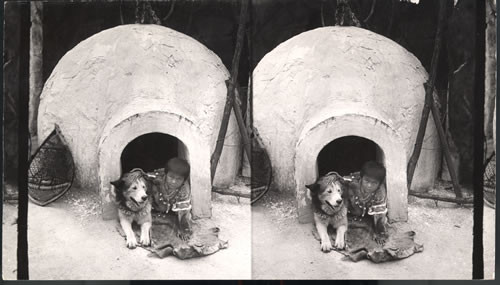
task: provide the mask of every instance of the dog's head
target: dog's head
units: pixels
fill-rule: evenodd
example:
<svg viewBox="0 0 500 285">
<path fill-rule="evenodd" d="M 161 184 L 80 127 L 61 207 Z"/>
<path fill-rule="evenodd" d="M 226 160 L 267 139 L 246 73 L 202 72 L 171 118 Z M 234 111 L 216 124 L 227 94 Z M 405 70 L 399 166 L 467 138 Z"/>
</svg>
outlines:
<svg viewBox="0 0 500 285">
<path fill-rule="evenodd" d="M 144 176 L 144 172 L 141 170 L 135 170 L 135 169 L 130 172 L 123 174 L 118 180 L 110 182 L 115 188 L 116 199 L 118 203 L 121 203 L 126 206 L 132 210 L 137 210 L 143 208 L 147 204 L 148 200 L 148 184 Z"/>
<path fill-rule="evenodd" d="M 326 175 L 321 177 L 314 183 L 306 186 L 309 190 L 313 206 L 322 210 L 328 214 L 333 214 L 341 209 L 343 205 L 343 196 L 346 183 L 340 175 L 335 172 L 331 172 Z"/>
</svg>

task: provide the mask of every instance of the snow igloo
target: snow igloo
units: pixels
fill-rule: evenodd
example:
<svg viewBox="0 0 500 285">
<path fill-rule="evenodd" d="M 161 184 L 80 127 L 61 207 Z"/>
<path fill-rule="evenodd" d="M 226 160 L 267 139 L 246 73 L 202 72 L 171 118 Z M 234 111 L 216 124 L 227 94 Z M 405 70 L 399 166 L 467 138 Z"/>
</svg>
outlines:
<svg viewBox="0 0 500 285">
<path fill-rule="evenodd" d="M 100 32 L 83 41 L 63 56 L 45 84 L 40 101 L 38 121 L 38 136 L 40 144 L 58 124 L 74 159 L 76 170 L 76 181 L 83 191 L 99 191 L 103 204 L 103 219 L 113 218 L 116 214 L 110 181 L 117 179 L 122 173 L 137 167 L 150 171 L 163 167 L 169 158 L 177 156 L 187 159 L 191 166 L 190 182 L 192 191 L 192 213 L 195 218 L 211 217 L 211 190 L 210 157 L 215 147 L 227 93 L 225 82 L 230 76 L 219 57 L 200 43 L 188 36 L 168 28 L 156 25 L 123 25 Z M 220 187 L 225 187 L 233 183 L 240 165 L 240 136 L 232 113 L 224 146 L 213 184 Z"/>
<path fill-rule="evenodd" d="M 413 150 L 425 99 L 424 84 L 429 76 L 417 58 L 398 44 L 385 37 L 364 29 L 353 27 L 324 27 L 302 33 L 282 43 L 264 57 L 253 71 L 253 82 L 254 124 L 270 157 L 273 168 L 273 187 L 279 191 L 291 191 L 296 193 L 299 221 L 304 223 L 312 221 L 312 213 L 305 185 L 312 183 L 320 176 L 330 171 L 338 171 L 342 176 L 358 170 L 366 160 L 377 160 L 385 165 L 387 172 L 386 182 L 388 205 L 388 217 L 390 221 L 407 221 L 407 164 Z M 440 148 L 434 122 L 429 118 L 421 154 L 412 184 L 413 189 L 429 188 L 433 185 L 439 171 L 440 159 Z"/>
</svg>

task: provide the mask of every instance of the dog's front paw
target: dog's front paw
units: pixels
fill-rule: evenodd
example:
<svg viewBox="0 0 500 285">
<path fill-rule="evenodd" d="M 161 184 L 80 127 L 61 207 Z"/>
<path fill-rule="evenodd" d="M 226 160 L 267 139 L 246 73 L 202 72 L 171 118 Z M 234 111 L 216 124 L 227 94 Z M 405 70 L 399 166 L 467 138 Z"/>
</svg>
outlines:
<svg viewBox="0 0 500 285">
<path fill-rule="evenodd" d="M 324 252 L 330 252 L 333 248 L 331 244 L 330 240 L 325 240 L 327 241 L 321 241 L 321 250 Z"/>
<path fill-rule="evenodd" d="M 151 244 L 151 240 L 149 234 L 144 234 L 146 235 L 141 236 L 140 240 L 140 244 L 143 246 L 150 246 Z"/>
<path fill-rule="evenodd" d="M 127 248 L 131 249 L 135 249 L 137 246 L 137 242 L 135 237 L 131 237 L 133 238 L 127 238 L 127 240 L 126 245 L 127 243 Z"/>
<path fill-rule="evenodd" d="M 181 231 L 178 233 L 178 237 L 182 240 L 186 242 L 190 240 L 192 233 L 190 230 L 183 230 L 185 231 Z"/>
<path fill-rule="evenodd" d="M 342 238 L 336 238 L 335 243 L 335 245 L 334 245 L 336 249 L 340 250 L 345 249 L 345 240 Z"/>
<path fill-rule="evenodd" d="M 383 233 L 377 233 L 379 234 L 375 234 L 374 239 L 377 244 L 381 246 L 384 246 L 388 237 L 387 238 L 387 234 Z"/>
<path fill-rule="evenodd" d="M 189 233 L 186 233 L 182 232 L 178 234 L 178 236 L 181 240 L 185 241 L 185 242 L 190 240 L 191 236 Z"/>
</svg>

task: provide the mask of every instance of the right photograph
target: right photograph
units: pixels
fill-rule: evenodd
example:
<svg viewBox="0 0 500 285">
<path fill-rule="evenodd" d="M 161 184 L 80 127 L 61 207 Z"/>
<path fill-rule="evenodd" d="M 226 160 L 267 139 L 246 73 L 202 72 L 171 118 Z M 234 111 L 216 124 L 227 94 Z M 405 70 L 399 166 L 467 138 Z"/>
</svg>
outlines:
<svg viewBox="0 0 500 285">
<path fill-rule="evenodd" d="M 474 187 L 475 151 L 474 128 L 479 117 L 484 121 L 483 165 L 484 179 L 484 279 L 495 279 L 495 242 L 496 132 L 496 1 L 488 0 L 485 7 L 472 0 L 410 0 L 345 0 L 279 1 L 253 0 L 251 10 L 252 123 L 254 132 L 252 156 L 252 278 L 261 279 L 472 279 Z M 477 57 L 480 47 L 477 36 L 478 8 L 486 11 L 486 57 Z M 485 80 L 485 94 L 477 94 L 476 80 Z M 476 104 L 484 102 L 484 114 L 478 116 Z M 484 74 L 478 73 L 477 64 L 485 64 Z"/>
</svg>

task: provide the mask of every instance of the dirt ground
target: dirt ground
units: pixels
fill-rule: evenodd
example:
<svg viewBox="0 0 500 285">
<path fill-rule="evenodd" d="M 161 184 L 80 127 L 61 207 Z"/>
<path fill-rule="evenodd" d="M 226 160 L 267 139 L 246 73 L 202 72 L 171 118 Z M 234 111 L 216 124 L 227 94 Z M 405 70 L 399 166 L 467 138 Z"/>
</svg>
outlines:
<svg viewBox="0 0 500 285">
<path fill-rule="evenodd" d="M 234 201 L 218 196 L 212 204 L 213 216 L 210 222 L 220 227 L 220 238 L 229 241 L 229 247 L 209 256 L 187 260 L 180 260 L 174 257 L 160 259 L 147 256 L 149 252 L 141 248 L 130 250 L 126 248 L 125 241 L 115 229 L 117 221 L 103 221 L 99 215 L 98 197 L 90 195 L 82 195 L 83 191 L 71 189 L 63 198 L 45 207 L 40 207 L 30 203 L 28 216 L 29 256 L 29 267 L 30 279 L 36 280 L 85 279 L 101 280 L 118 279 L 122 280 L 155 279 L 251 279 L 251 216 L 249 203 Z M 16 279 L 16 254 L 17 226 L 14 221 L 17 216 L 17 205 L 4 203 L 3 215 L 3 239 L 2 243 L 3 279 Z"/>
<path fill-rule="evenodd" d="M 213 222 L 221 227 L 221 238 L 229 240 L 229 247 L 210 256 L 183 261 L 172 257 L 161 259 L 147 257 L 148 251 L 141 248 L 130 250 L 125 247 L 125 241 L 115 230 L 116 221 L 104 221 L 100 218 L 98 198 L 72 189 L 60 200 L 46 207 L 29 204 L 29 245 L 30 279 L 40 280 L 47 279 L 224 279 L 429 279 L 472 279 L 472 209 L 442 202 L 435 204 L 432 200 L 410 199 L 408 223 L 400 223 L 393 225 L 402 230 L 413 230 L 417 233 L 415 241 L 424 245 L 424 251 L 404 260 L 382 264 L 374 264 L 368 261 L 352 262 L 341 260 L 342 255 L 336 252 L 322 253 L 319 248 L 319 242 L 312 237 L 312 224 L 298 224 L 296 216 L 294 197 L 284 197 L 269 193 L 250 210 L 249 203 L 218 195 L 213 204 Z M 3 279 L 16 279 L 17 205 L 5 203 L 3 212 L 2 271 Z M 494 277 L 494 260 L 495 210 L 485 207 L 484 227 L 485 231 L 485 277 Z"/>
<path fill-rule="evenodd" d="M 410 199 L 408 223 L 392 224 L 400 230 L 414 230 L 416 234 L 416 242 L 424 245 L 424 251 L 402 260 L 380 264 L 375 264 L 366 260 L 356 263 L 342 260 L 343 255 L 337 252 L 324 253 L 320 251 L 320 244 L 312 235 L 312 224 L 299 224 L 296 219 L 295 201 L 293 197 L 278 197 L 274 194 L 269 194 L 252 207 L 252 275 L 254 279 L 417 279 L 472 279 L 472 236 L 473 216 L 472 208 L 459 207 L 442 201 L 437 204 L 433 201 L 417 199 Z M 485 278 L 494 279 L 495 238 L 495 210 L 485 206 L 484 212 Z"/>
</svg>

